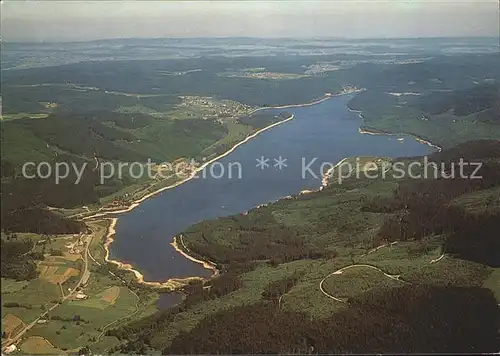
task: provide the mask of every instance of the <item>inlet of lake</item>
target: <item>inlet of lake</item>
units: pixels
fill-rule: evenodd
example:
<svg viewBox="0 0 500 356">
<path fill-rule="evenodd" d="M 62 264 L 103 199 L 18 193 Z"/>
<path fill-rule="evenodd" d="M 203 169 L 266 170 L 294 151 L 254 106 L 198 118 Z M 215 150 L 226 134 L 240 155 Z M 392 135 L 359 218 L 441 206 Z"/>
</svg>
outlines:
<svg viewBox="0 0 500 356">
<path fill-rule="evenodd" d="M 304 189 L 318 189 L 321 185 L 321 166 L 323 162 L 335 164 L 346 157 L 363 156 L 405 157 L 427 155 L 436 149 L 420 142 L 409 136 L 366 135 L 359 132 L 362 121 L 357 114 L 348 110 L 347 105 L 355 94 L 350 94 L 331 98 L 315 105 L 280 109 L 266 109 L 273 113 L 285 111 L 294 114 L 294 119 L 263 132 L 218 161 L 207 167 L 204 174 L 146 200 L 133 210 L 119 215 L 115 238 L 110 247 L 110 258 L 128 263 L 141 272 L 147 281 L 165 281 L 171 278 L 179 278 L 191 276 L 210 276 L 212 272 L 189 260 L 176 251 L 171 245 L 174 236 L 182 232 L 191 225 L 201 221 L 245 212 L 261 204 L 271 202 L 283 197 L 297 194 Z M 268 166 L 257 167 L 258 160 L 263 158 Z M 285 165 L 278 166 L 276 160 L 281 160 Z M 405 137 L 402 142 L 397 137 Z"/>
</svg>

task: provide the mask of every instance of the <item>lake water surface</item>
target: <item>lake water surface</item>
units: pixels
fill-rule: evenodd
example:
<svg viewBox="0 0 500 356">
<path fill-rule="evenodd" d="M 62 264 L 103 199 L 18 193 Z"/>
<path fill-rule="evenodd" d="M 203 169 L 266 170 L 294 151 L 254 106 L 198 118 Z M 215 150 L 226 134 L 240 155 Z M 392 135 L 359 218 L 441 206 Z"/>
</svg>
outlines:
<svg viewBox="0 0 500 356">
<path fill-rule="evenodd" d="M 213 177 L 208 166 L 206 177 L 191 180 L 173 189 L 167 190 L 143 202 L 132 211 L 119 215 L 115 239 L 110 248 L 110 258 L 132 264 L 149 281 L 165 281 L 169 278 L 195 276 L 210 276 L 212 272 L 182 256 L 170 244 L 175 236 L 191 225 L 200 221 L 245 212 L 256 206 L 290 195 L 296 194 L 305 189 L 317 189 L 322 184 L 320 166 L 322 162 L 335 164 L 347 156 L 367 155 L 397 157 L 425 155 L 435 151 L 433 147 L 423 144 L 408 136 L 401 143 L 396 137 L 360 134 L 358 130 L 362 122 L 356 113 L 348 112 L 347 103 L 354 95 L 344 95 L 327 100 L 315 105 L 283 109 L 266 109 L 272 112 L 288 111 L 296 115 L 293 119 L 262 133 L 213 165 Z M 268 160 L 269 167 L 263 169 L 256 167 L 257 160 L 262 157 Z M 273 164 L 281 156 L 287 166 L 280 169 Z M 315 159 L 310 167 L 314 174 L 304 169 Z"/>
</svg>

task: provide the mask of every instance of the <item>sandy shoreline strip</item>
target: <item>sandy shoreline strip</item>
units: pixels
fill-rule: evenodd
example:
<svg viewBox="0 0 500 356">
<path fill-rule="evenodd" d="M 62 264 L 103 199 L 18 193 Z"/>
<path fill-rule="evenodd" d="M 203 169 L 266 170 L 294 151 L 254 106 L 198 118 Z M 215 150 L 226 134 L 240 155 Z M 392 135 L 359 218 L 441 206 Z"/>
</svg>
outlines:
<svg viewBox="0 0 500 356">
<path fill-rule="evenodd" d="M 364 134 L 375 135 L 396 136 L 407 136 L 411 137 L 417 141 L 437 149 L 440 153 L 442 151 L 442 147 L 439 146 L 429 141 L 415 135 L 407 133 L 391 133 L 380 131 L 368 129 L 364 129 L 360 127 L 359 129 L 359 133 Z"/>
<path fill-rule="evenodd" d="M 177 252 L 178 252 L 186 258 L 191 261 L 195 262 L 199 264 L 202 264 L 205 269 L 208 269 L 213 271 L 215 276 L 219 274 L 219 270 L 216 268 L 216 264 L 212 262 L 199 259 L 197 259 L 189 254 L 187 254 L 191 252 L 187 246 L 184 243 L 182 234 L 174 237 L 173 242 L 171 242 L 171 244 Z"/>
<path fill-rule="evenodd" d="M 114 241 L 114 237 L 116 232 L 116 225 L 119 218 L 107 218 L 110 222 L 107 233 L 105 239 L 104 248 L 106 252 L 105 259 L 106 262 L 111 263 L 115 265 L 120 269 L 128 271 L 133 273 L 138 283 L 151 287 L 164 290 L 173 291 L 180 288 L 185 285 L 192 280 L 198 280 L 203 279 L 200 277 L 174 278 L 169 279 L 164 282 L 157 282 L 145 281 L 143 274 L 138 271 L 139 270 L 134 269 L 132 265 L 111 259 L 110 260 L 109 253 L 109 248 L 110 244 Z M 210 266 L 210 269 L 214 269 L 216 270 L 214 266 Z M 203 263 L 200 260 L 199 263 Z"/>
<path fill-rule="evenodd" d="M 103 212 L 82 218 L 81 220 L 87 220 L 105 216 L 118 214 L 130 211 L 137 207 L 142 202 L 166 190 L 174 188 L 196 177 L 197 174 L 209 165 L 230 154 L 240 146 L 246 143 L 260 134 L 270 129 L 293 119 L 294 115 L 292 113 L 292 116 L 288 118 L 265 127 L 248 136 L 243 140 L 237 143 L 227 151 L 205 163 L 192 172 L 188 177 L 182 180 L 165 187 L 160 188 L 152 192 L 133 202 L 129 207 L 120 210 Z M 362 89 L 355 91 L 325 96 L 315 101 L 304 104 L 293 104 L 281 106 L 276 106 L 259 108 L 252 111 L 246 115 L 250 115 L 256 112 L 264 110 L 301 107 L 316 105 L 331 98 L 356 93 L 363 91 Z"/>
<path fill-rule="evenodd" d="M 364 134 L 376 135 L 399 136 L 408 136 L 413 138 L 417 141 L 421 143 L 426 144 L 437 149 L 440 153 L 442 151 L 442 147 L 439 146 L 431 142 L 413 134 L 407 133 L 392 133 L 376 130 L 359 127 L 359 133 Z M 362 113 L 362 111 L 352 109 L 348 107 L 349 112 L 357 113 L 360 119 L 364 121 L 364 117 Z"/>
<path fill-rule="evenodd" d="M 115 260 L 109 258 L 110 253 L 109 249 L 114 240 L 116 232 L 116 225 L 118 221 L 117 217 L 107 218 L 110 222 L 104 245 L 104 248 L 106 252 L 105 261 L 114 264 L 120 269 L 132 272 L 135 276 L 138 283 L 156 288 L 167 289 L 172 291 L 181 287 L 191 280 L 196 279 L 202 279 L 199 277 L 190 277 L 182 279 L 169 279 L 164 282 L 155 282 L 145 281 L 144 275 L 131 265 Z M 263 132 L 293 119 L 293 115 L 286 119 L 270 125 L 250 135 L 242 141 L 234 145 L 231 149 L 220 155 L 205 163 L 196 170 L 187 178 L 166 187 L 161 188 L 154 192 L 148 194 L 135 202 L 128 208 L 117 211 L 100 213 L 87 217 L 83 220 L 92 219 L 109 215 L 119 214 L 130 211 L 135 208 L 143 201 L 165 190 L 174 188 L 194 178 L 196 174 L 210 164 L 232 153 L 235 149 Z M 214 271 L 214 276 L 219 273 L 214 264 L 210 262 L 200 260 L 188 254 L 188 250 L 181 239 L 181 246 L 178 242 L 176 236 L 171 244 L 175 250 L 191 261 L 202 264 L 204 268 Z"/>
<path fill-rule="evenodd" d="M 352 108 L 347 107 L 349 112 L 360 114 L 362 114 L 362 111 L 358 110 L 350 109 Z"/>
<path fill-rule="evenodd" d="M 230 154 L 240 146 L 246 143 L 260 134 L 272 128 L 294 119 L 293 113 L 290 117 L 265 127 L 248 136 L 243 140 L 237 143 L 227 151 L 205 163 L 190 174 L 190 176 L 169 186 L 163 187 L 142 197 L 125 209 L 115 211 L 98 213 L 81 219 L 86 220 L 118 214 L 130 211 L 137 207 L 144 201 L 166 190 L 174 188 L 196 177 L 197 174 L 209 165 Z M 157 288 L 168 289 L 172 291 L 186 284 L 190 280 L 203 278 L 199 277 L 190 277 L 182 279 L 170 279 L 165 282 L 152 282 L 144 280 L 144 275 L 131 265 L 115 260 L 109 258 L 109 249 L 114 239 L 116 232 L 117 217 L 112 218 L 106 218 L 110 223 L 105 239 L 104 248 L 106 252 L 105 261 L 113 264 L 124 270 L 132 272 L 135 276 L 138 283 Z M 181 235 L 179 244 L 175 236 L 171 244 L 175 250 L 191 261 L 202 264 L 204 268 L 214 271 L 214 275 L 220 273 L 216 268 L 214 263 L 207 261 L 200 260 L 188 254 L 189 250 L 185 245 Z M 263 110 L 310 106 L 318 104 L 333 97 L 351 94 L 361 91 L 356 91 L 325 96 L 317 101 L 304 104 L 296 104 L 274 107 L 269 107 L 259 108 L 252 111 L 247 115 Z M 271 204 L 279 200 L 292 198 L 287 196 L 270 203 L 262 204 L 256 208 Z"/>
<path fill-rule="evenodd" d="M 243 140 L 237 143 L 227 151 L 205 163 L 190 174 L 187 178 L 165 187 L 163 187 L 142 197 L 125 209 L 109 212 L 98 213 L 82 219 L 83 220 L 128 212 L 134 209 L 144 201 L 166 190 L 174 188 L 196 177 L 197 173 L 201 171 L 209 165 L 230 154 L 240 146 L 244 144 L 261 133 L 293 119 L 294 115 L 288 118 L 265 127 L 248 136 Z M 111 221 L 108 230 L 104 246 L 106 253 L 105 261 L 117 265 L 120 269 L 131 271 L 135 276 L 138 282 L 152 287 L 173 290 L 183 286 L 190 280 L 197 279 L 201 279 L 201 277 L 190 277 L 182 279 L 170 279 L 165 282 L 155 282 L 145 281 L 143 275 L 131 265 L 118 261 L 109 258 L 109 247 L 114 240 L 115 230 L 118 218 L 106 218 Z M 201 260 L 189 255 L 189 250 L 185 245 L 180 234 L 179 238 L 174 237 L 171 244 L 177 252 L 193 262 L 201 264 L 204 268 L 212 270 L 216 276 L 219 272 L 213 262 Z M 248 114 L 249 115 L 262 110 L 288 108 L 310 106 L 318 104 L 333 97 L 336 97 L 362 91 L 362 90 L 327 96 L 313 102 L 304 104 L 297 104 L 274 107 L 267 107 L 255 109 Z M 359 128 L 359 132 L 363 134 L 382 135 L 394 136 L 399 135 L 404 135 L 412 137 L 419 142 L 426 144 L 441 151 L 442 148 L 417 136 L 410 134 L 396 134 Z M 334 169 L 346 161 L 350 157 L 346 157 L 339 162 L 323 174 L 320 188 L 315 190 L 303 190 L 298 194 L 301 195 L 321 191 L 327 186 Z M 274 203 L 282 199 L 289 199 L 293 197 L 286 196 L 269 203 L 264 203 L 253 209 L 257 209 Z M 348 108 L 349 111 L 358 113 L 360 118 L 363 119 L 362 112 Z M 244 215 L 249 214 L 246 211 Z"/>
<path fill-rule="evenodd" d="M 340 161 L 334 166 L 329 169 L 323 174 L 321 187 L 320 188 L 319 190 L 321 190 L 325 188 L 328 184 L 330 178 L 335 168 L 339 167 L 342 163 L 346 161 L 349 157 L 346 157 Z"/>
<path fill-rule="evenodd" d="M 294 114 L 288 118 L 265 127 L 248 136 L 243 140 L 237 143 L 227 151 L 220 155 L 206 162 L 191 173 L 188 177 L 184 179 L 174 183 L 168 186 L 160 188 L 153 192 L 147 194 L 141 198 L 137 200 L 127 208 L 121 210 L 104 212 L 95 214 L 87 217 L 82 218 L 82 220 L 87 220 L 109 215 L 113 215 L 122 213 L 130 211 L 137 207 L 141 203 L 146 200 L 166 190 L 172 189 L 196 177 L 198 172 L 200 172 L 209 165 L 234 152 L 238 147 L 246 143 L 260 134 L 272 128 L 294 119 Z"/>
<path fill-rule="evenodd" d="M 303 107 L 315 105 L 320 103 L 333 97 L 344 95 L 347 95 L 345 94 L 336 94 L 338 95 L 325 96 L 319 99 L 309 103 L 303 104 L 292 104 L 280 106 L 264 107 L 253 110 L 246 115 L 251 115 L 259 111 L 273 109 L 281 109 L 290 108 Z"/>
<path fill-rule="evenodd" d="M 297 196 L 305 195 L 321 191 L 328 185 L 329 179 L 335 168 L 339 166 L 348 159 L 351 157 L 346 157 L 341 160 L 334 166 L 330 168 L 325 172 L 323 173 L 322 177 L 321 186 L 317 189 L 306 189 L 299 192 Z M 278 202 L 282 200 L 291 199 L 295 198 L 291 194 L 274 200 L 268 203 L 263 203 L 250 210 L 258 209 L 262 208 Z M 248 215 L 249 211 L 247 211 L 241 214 L 244 215 Z"/>
</svg>

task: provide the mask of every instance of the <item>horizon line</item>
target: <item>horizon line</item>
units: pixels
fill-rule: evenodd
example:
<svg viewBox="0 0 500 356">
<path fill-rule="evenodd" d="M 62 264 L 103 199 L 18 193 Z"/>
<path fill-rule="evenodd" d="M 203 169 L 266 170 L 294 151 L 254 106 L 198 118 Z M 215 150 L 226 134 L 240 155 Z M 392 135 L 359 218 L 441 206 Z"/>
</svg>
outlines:
<svg viewBox="0 0 500 356">
<path fill-rule="evenodd" d="M 353 37 L 331 36 L 321 36 L 301 37 L 285 36 L 273 37 L 251 36 L 172 36 L 150 37 L 120 37 L 100 38 L 80 40 L 75 39 L 71 40 L 58 39 L 54 40 L 6 40 L 0 37 L 0 43 L 5 44 L 34 44 L 67 43 L 84 43 L 110 41 L 129 40 L 178 40 L 201 39 L 247 39 L 270 40 L 328 40 L 351 41 L 376 40 L 408 40 L 431 39 L 496 39 L 500 41 L 500 35 L 491 35 L 487 36 L 419 36 L 397 37 Z"/>
</svg>

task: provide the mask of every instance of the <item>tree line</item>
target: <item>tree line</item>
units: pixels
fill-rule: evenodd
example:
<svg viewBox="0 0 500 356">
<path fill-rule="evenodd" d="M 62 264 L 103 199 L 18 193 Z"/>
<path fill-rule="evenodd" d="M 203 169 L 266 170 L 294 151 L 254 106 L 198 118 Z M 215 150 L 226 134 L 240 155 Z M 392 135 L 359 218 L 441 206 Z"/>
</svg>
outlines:
<svg viewBox="0 0 500 356">
<path fill-rule="evenodd" d="M 163 354 L 260 354 L 264 353 L 285 354 L 397 353 L 433 353 L 494 352 L 498 350 L 498 339 L 497 330 L 500 313 L 491 291 L 479 288 L 444 287 L 425 285 L 400 287 L 386 290 L 374 290 L 361 296 L 348 307 L 324 319 L 311 319 L 306 313 L 290 311 L 277 311 L 274 304 L 264 301 L 219 312 L 208 316 L 189 332 L 184 332 L 174 339 L 173 343 L 163 350 Z"/>
<path fill-rule="evenodd" d="M 38 254 L 34 254 L 30 253 L 33 247 L 33 242 L 29 239 L 24 239 L 20 241 L 6 241 L 2 239 L 0 242 L 1 266 L 1 272 L 0 274 L 2 278 L 9 278 L 17 280 L 30 280 L 38 277 L 39 273 L 35 262 L 35 258 L 39 258 L 43 259 L 43 257 Z"/>
</svg>

